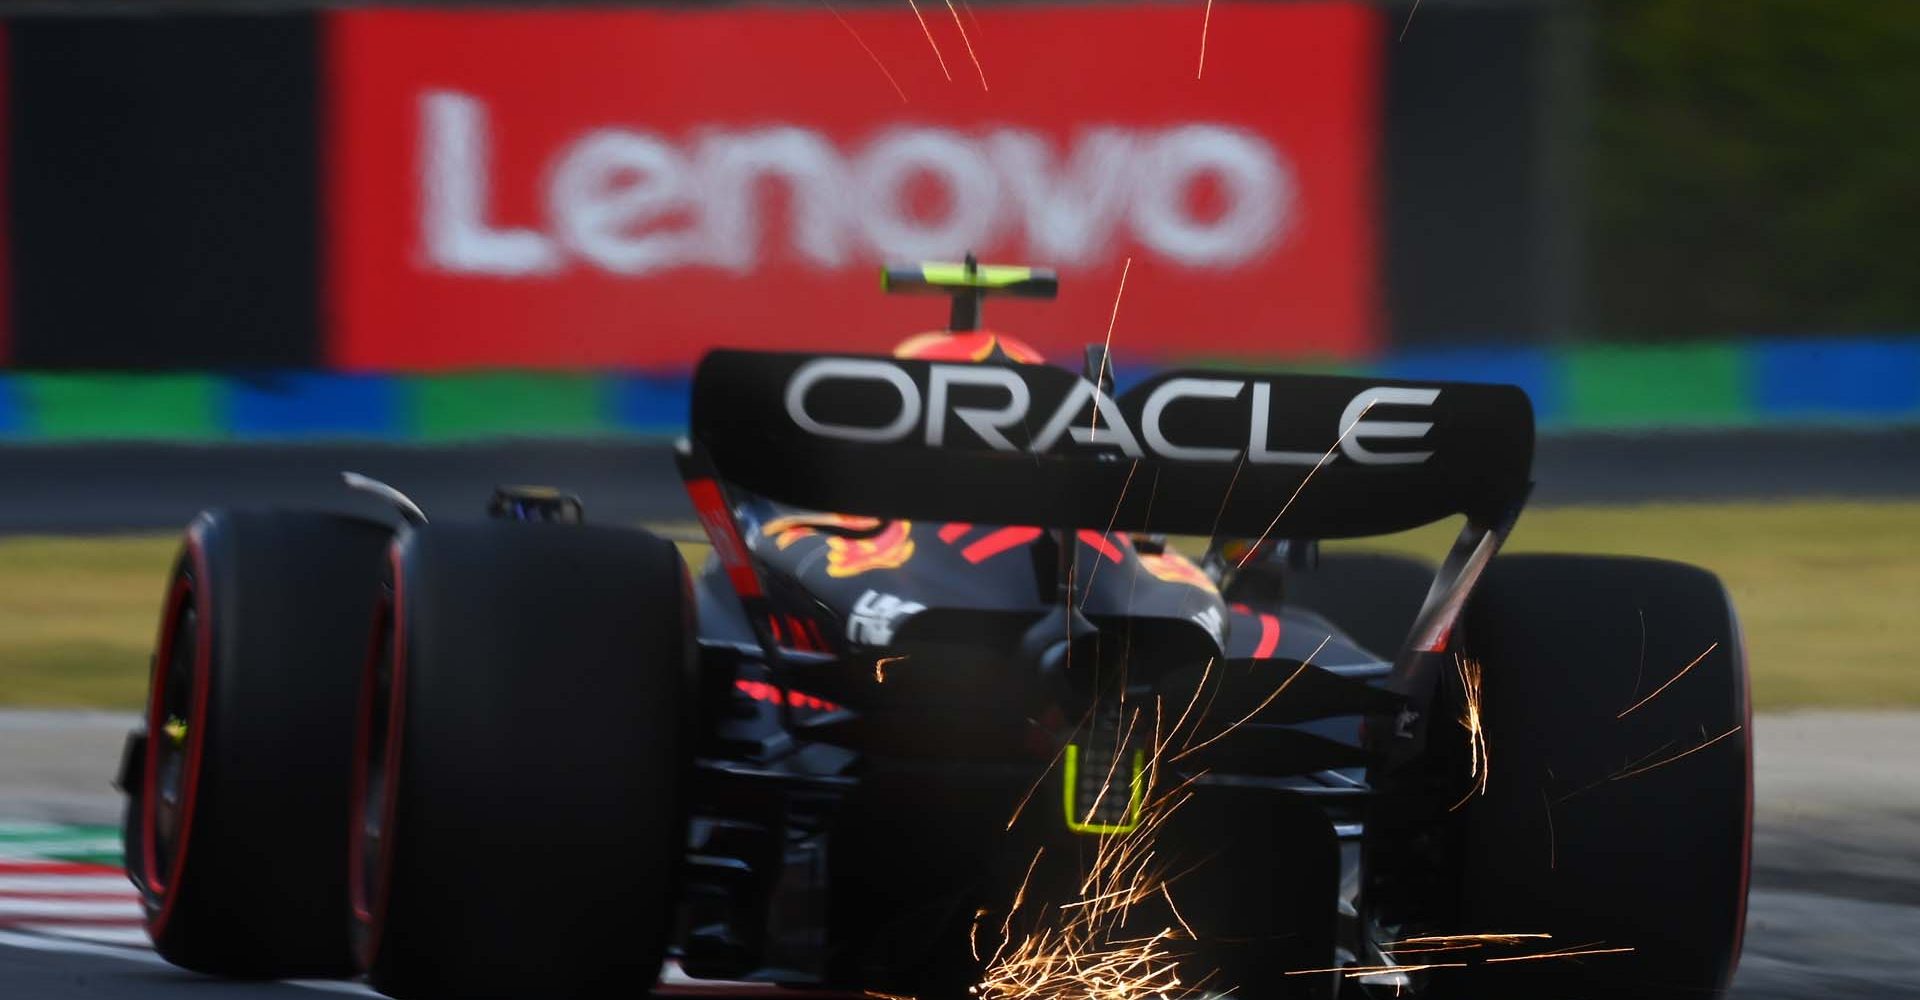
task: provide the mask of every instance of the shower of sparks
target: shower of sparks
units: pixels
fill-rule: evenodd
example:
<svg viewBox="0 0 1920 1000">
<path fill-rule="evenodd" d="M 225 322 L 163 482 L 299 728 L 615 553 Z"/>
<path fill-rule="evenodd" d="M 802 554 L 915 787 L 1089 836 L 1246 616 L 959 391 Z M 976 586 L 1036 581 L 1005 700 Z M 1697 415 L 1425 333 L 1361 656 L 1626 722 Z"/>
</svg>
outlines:
<svg viewBox="0 0 1920 1000">
<path fill-rule="evenodd" d="M 1016 926 L 1041 855 L 1037 852 L 1002 924 L 1002 939 L 973 994 L 981 1000 L 1184 1000 L 1195 995 L 1195 986 L 1183 983 L 1179 975 L 1180 943 L 1193 937 L 1173 900 L 1166 867 L 1153 850 L 1156 835 L 1168 818 L 1191 797 L 1191 779 L 1163 793 L 1156 786 L 1159 761 L 1173 735 L 1160 729 L 1160 704 L 1156 703 L 1151 767 L 1146 771 L 1140 822 L 1125 833 L 1100 835 L 1076 899 L 1035 910 L 1049 917 L 1030 930 L 1017 933 Z M 1156 897 L 1166 900 L 1176 923 L 1144 936 L 1121 936 L 1134 906 Z M 1136 708 L 1124 732 L 1130 734 L 1139 720 L 1140 710 Z"/>
<path fill-rule="evenodd" d="M 1333 444 L 1309 472 L 1260 536 L 1247 550 L 1235 568 L 1240 569 L 1251 559 L 1314 477 L 1331 458 L 1354 428 L 1358 427 L 1374 404 L 1370 401 L 1338 436 Z"/>
<path fill-rule="evenodd" d="M 1473 781 L 1465 795 L 1451 807 L 1449 811 L 1455 811 L 1463 806 L 1476 794 L 1484 795 L 1487 791 L 1490 771 L 1490 760 L 1482 715 L 1482 668 L 1478 662 L 1464 657 L 1456 657 L 1456 666 L 1463 688 L 1464 701 L 1460 723 L 1467 731 L 1470 754 L 1470 777 Z"/>
<path fill-rule="evenodd" d="M 1619 781 L 1657 769 L 1704 750 L 1733 735 L 1741 730 L 1744 726 L 1737 724 L 1729 730 L 1689 749 L 1653 763 L 1621 771 L 1611 776 L 1609 780 Z"/>
<path fill-rule="evenodd" d="M 931 30 L 920 11 L 915 0 L 908 0 L 909 5 L 912 10 L 933 50 L 944 76 L 949 83 L 952 79 L 951 74 Z"/>
<path fill-rule="evenodd" d="M 893 75 L 877 55 L 858 33 L 827 0 L 821 0 L 828 10 L 866 53 L 882 73 L 904 103 L 908 103 L 908 98 Z"/>
<path fill-rule="evenodd" d="M 1095 385 L 1096 391 L 1105 380 L 1110 364 L 1111 344 L 1128 272 L 1130 271 L 1131 258 L 1129 255 L 1125 260 L 1110 319 L 1109 329 L 1104 342 L 1100 366 L 1095 372 Z M 1089 430 L 1089 440 L 1097 429 L 1099 406 L 1096 398 Z"/>
<path fill-rule="evenodd" d="M 1156 837 L 1169 818 L 1191 798 L 1198 773 L 1163 791 L 1161 784 L 1161 764 L 1195 748 L 1188 746 L 1209 710 L 1199 703 L 1215 665 L 1210 659 L 1183 710 L 1170 728 L 1164 724 L 1164 703 L 1155 698 L 1138 822 L 1127 832 L 1097 836 L 1091 860 L 1072 900 L 1031 908 L 1042 919 L 1019 921 L 1041 856 L 1036 853 L 1002 923 L 1000 944 L 986 963 L 983 979 L 970 993 L 979 1000 L 1194 1000 L 1204 992 L 1217 992 L 1204 976 L 1199 982 L 1184 982 L 1178 973 L 1185 943 L 1197 937 L 1174 899 L 1173 884 L 1179 877 L 1155 851 Z M 1134 906 L 1156 898 L 1165 901 L 1171 922 L 1150 933 L 1127 927 Z M 1116 745 L 1125 748 L 1142 722 L 1143 709 L 1135 707 Z M 1244 718 L 1208 740 L 1209 744 L 1244 724 Z M 1261 706 L 1268 704 L 1299 674 L 1297 670 Z"/>
<path fill-rule="evenodd" d="M 1686 674 L 1715 650 L 1719 643 L 1715 641 L 1666 682 L 1642 699 L 1618 714 L 1616 718 L 1621 719 L 1651 701 Z"/>
<path fill-rule="evenodd" d="M 886 666 L 892 663 L 909 659 L 903 655 L 881 657 L 874 662 L 874 672 L 876 683 L 884 684 L 886 680 L 885 673 Z"/>
<path fill-rule="evenodd" d="M 975 66 L 984 92 L 989 90 L 983 68 L 975 52 L 959 13 L 952 0 L 945 0 L 954 20 L 970 58 Z"/>
<path fill-rule="evenodd" d="M 1204 69 L 1208 31 L 1210 23 L 1212 0 L 1206 0 L 1201 37 L 1198 65 L 1196 71 L 1196 80 L 1201 79 Z"/>
</svg>

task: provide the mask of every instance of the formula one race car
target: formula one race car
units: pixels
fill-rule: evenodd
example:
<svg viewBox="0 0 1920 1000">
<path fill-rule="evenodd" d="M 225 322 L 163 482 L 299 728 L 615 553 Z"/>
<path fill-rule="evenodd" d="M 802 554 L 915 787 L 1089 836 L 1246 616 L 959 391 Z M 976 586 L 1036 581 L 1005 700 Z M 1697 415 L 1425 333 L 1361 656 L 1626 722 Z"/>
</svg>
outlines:
<svg viewBox="0 0 1920 1000">
<path fill-rule="evenodd" d="M 645 530 L 586 523 L 580 501 L 552 490 L 502 489 L 481 520 L 434 519 L 384 484 L 355 481 L 393 501 L 396 524 L 318 512 L 208 511 L 190 525 L 165 602 L 145 726 L 130 738 L 122 768 L 128 865 L 160 954 L 186 969 L 240 977 L 352 976 L 396 997 L 597 997 L 651 986 L 662 975 L 944 999 L 1404 996 L 1701 998 L 1725 989 L 1740 951 L 1747 885 L 1751 778 L 1744 648 L 1726 592 L 1709 572 L 1655 559 L 1497 554 L 1530 490 L 1531 404 L 1514 386 L 1197 370 L 1155 375 L 1117 395 L 1105 351 L 1090 348 L 1081 372 L 1046 366 L 1021 342 L 977 328 L 983 295 L 1052 296 L 1050 273 L 967 263 L 889 270 L 889 286 L 951 295 L 952 322 L 890 357 L 712 351 L 698 366 L 681 468 L 712 555 L 690 576 L 675 544 Z M 1320 549 L 1321 540 L 1393 533 L 1457 515 L 1460 533 L 1442 563 Z"/>
</svg>

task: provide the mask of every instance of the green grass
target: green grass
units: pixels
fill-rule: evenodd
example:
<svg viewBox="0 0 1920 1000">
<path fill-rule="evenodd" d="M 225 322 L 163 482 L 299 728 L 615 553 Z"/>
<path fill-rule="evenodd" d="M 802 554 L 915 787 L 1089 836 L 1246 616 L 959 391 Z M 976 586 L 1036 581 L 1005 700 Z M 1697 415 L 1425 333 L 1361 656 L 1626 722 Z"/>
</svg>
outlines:
<svg viewBox="0 0 1920 1000">
<path fill-rule="evenodd" d="M 1716 572 L 1727 584 L 1746 636 L 1756 709 L 1826 706 L 1893 709 L 1920 705 L 1920 503 L 1797 502 L 1736 504 L 1664 504 L 1644 506 L 1540 509 L 1525 512 L 1504 551 L 1551 551 L 1653 556 L 1697 564 Z M 1438 560 L 1458 528 L 1445 523 L 1388 538 L 1346 543 L 1342 546 L 1413 552 Z"/>
<path fill-rule="evenodd" d="M 1920 504 L 1809 502 L 1538 509 L 1523 516 L 1508 551 L 1572 551 L 1659 556 L 1704 565 L 1726 580 L 1746 629 L 1757 707 L 1772 709 L 1803 706 L 1920 707 L 1920 532 Z M 160 601 L 176 543 L 172 536 L 0 539 L 0 705 L 132 708 L 140 705 Z M 1439 525 L 1402 535 L 1342 545 L 1408 551 L 1437 559 L 1451 539 L 1453 526 Z"/>
<path fill-rule="evenodd" d="M 138 708 L 143 700 L 148 658 L 177 541 L 173 535 L 96 538 L 0 538 L 0 705 Z"/>
</svg>

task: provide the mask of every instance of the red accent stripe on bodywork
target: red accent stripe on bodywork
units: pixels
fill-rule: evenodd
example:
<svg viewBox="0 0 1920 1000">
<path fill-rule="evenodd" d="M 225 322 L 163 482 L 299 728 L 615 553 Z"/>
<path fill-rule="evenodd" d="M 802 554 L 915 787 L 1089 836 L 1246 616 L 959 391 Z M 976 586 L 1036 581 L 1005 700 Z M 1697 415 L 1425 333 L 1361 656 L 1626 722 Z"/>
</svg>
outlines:
<svg viewBox="0 0 1920 1000">
<path fill-rule="evenodd" d="M 965 547 L 961 554 L 968 562 L 976 564 L 1012 548 L 1032 542 L 1043 533 L 1039 527 L 1004 527 L 994 531 Z"/>
<path fill-rule="evenodd" d="M 767 682 L 744 679 L 737 679 L 735 683 L 736 688 L 754 700 L 777 705 L 781 702 L 780 688 Z M 821 711 L 837 711 L 842 707 L 837 704 L 802 692 L 789 690 L 786 697 L 787 704 L 793 707 Z"/>
<path fill-rule="evenodd" d="M 1110 561 L 1117 564 L 1123 562 L 1123 555 L 1117 546 L 1104 533 L 1083 529 L 1077 533 L 1080 541 L 1093 548 Z"/>
<path fill-rule="evenodd" d="M 745 542 L 717 482 L 712 479 L 688 480 L 686 487 L 702 525 L 736 593 L 743 598 L 756 598 L 763 595 L 760 583 L 752 567 Z"/>
<path fill-rule="evenodd" d="M 939 530 L 937 535 L 941 541 L 948 544 L 952 544 L 969 532 L 973 527 L 972 523 L 958 522 L 954 522 L 943 525 Z"/>
<path fill-rule="evenodd" d="M 1258 617 L 1261 628 L 1261 637 L 1252 657 L 1256 659 L 1263 659 L 1271 657 L 1277 648 L 1282 630 L 1281 623 L 1277 616 L 1269 613 L 1260 613 Z"/>
</svg>

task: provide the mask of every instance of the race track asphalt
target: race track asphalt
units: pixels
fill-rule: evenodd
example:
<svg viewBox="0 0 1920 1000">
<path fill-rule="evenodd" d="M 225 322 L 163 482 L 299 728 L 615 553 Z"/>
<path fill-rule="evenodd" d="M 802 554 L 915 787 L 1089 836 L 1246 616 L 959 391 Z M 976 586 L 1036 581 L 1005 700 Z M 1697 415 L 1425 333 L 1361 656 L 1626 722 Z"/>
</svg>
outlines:
<svg viewBox="0 0 1920 1000">
<path fill-rule="evenodd" d="M 469 445 L 407 446 L 370 444 L 212 445 L 125 444 L 0 446 L 0 534 L 116 531 L 177 528 L 207 506 L 300 506 L 386 515 L 382 503 L 340 486 L 339 471 L 357 471 L 388 482 L 414 497 L 428 511 L 478 517 L 496 483 L 533 483 L 559 486 L 582 496 L 590 519 L 621 522 L 692 519 L 667 443 L 660 441 L 518 441 Z M 1813 497 L 1892 498 L 1920 496 L 1920 428 L 1555 435 L 1541 437 L 1535 464 L 1535 503 L 1628 503 L 1654 500 Z"/>
<path fill-rule="evenodd" d="M 1756 835 L 1748 936 L 1733 1000 L 1883 1000 L 1920 995 L 1920 794 L 1920 771 L 1912 763 L 1920 741 L 1920 714 L 1810 712 L 1756 717 Z M 252 1000 L 313 996 L 316 991 L 366 992 L 352 983 L 226 983 L 168 968 L 144 948 L 102 944 L 0 926 L 0 997 L 38 1000 L 134 1000 L 147 997 Z M 21 820 L 57 823 L 113 823 L 118 801 L 106 787 L 129 716 L 98 713 L 0 712 L 0 825 Z M 793 1000 L 806 995 L 782 990 L 774 995 Z M 0 867 L 4 867 L 6 844 L 0 837 Z"/>
</svg>

